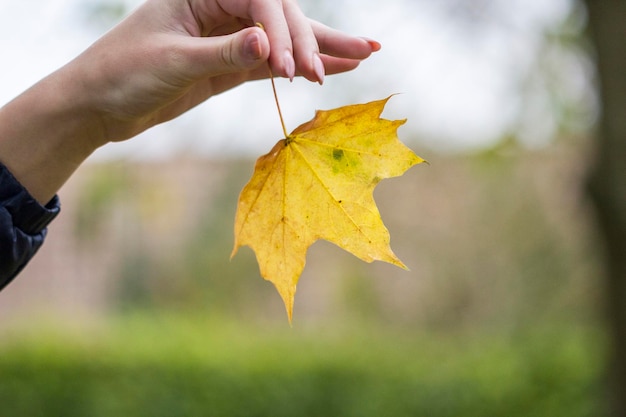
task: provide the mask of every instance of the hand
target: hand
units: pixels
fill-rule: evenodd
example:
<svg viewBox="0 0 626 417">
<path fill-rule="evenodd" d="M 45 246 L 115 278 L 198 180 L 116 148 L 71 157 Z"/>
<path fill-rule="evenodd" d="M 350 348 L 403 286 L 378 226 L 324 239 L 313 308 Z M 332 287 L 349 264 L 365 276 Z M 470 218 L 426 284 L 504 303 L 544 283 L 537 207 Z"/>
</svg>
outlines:
<svg viewBox="0 0 626 417">
<path fill-rule="evenodd" d="M 351 70 L 381 46 L 376 42 L 344 34 L 305 17 L 294 0 L 147 0 L 141 7 L 70 63 L 44 79 L 0 109 L 0 159 L 37 200 L 46 204 L 77 168 L 94 150 L 108 142 L 125 140 L 155 125 L 174 118 L 207 99 L 246 81 L 269 76 L 268 62 L 273 74 L 292 79 L 297 73 L 309 80 L 323 83 L 324 75 Z M 257 26 L 260 22 L 265 30 Z"/>
<path fill-rule="evenodd" d="M 268 60 L 274 74 L 292 79 L 297 73 L 312 81 L 323 82 L 325 73 L 331 74 L 351 70 L 380 47 L 376 42 L 344 34 L 305 17 L 294 0 L 192 0 L 188 1 L 150 0 L 72 63 L 79 71 L 97 75 L 87 89 L 96 100 L 92 105 L 97 113 L 102 114 L 107 131 L 106 141 L 127 139 L 155 124 L 170 120 L 212 96 L 229 89 L 245 81 L 269 77 Z M 260 22 L 266 31 L 254 25 Z"/>
</svg>

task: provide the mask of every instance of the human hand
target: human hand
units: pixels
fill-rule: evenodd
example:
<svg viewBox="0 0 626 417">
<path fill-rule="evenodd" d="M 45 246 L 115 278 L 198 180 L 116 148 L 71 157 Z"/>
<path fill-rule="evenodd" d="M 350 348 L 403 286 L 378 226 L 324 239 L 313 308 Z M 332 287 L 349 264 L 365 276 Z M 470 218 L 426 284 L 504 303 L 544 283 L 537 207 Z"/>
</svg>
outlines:
<svg viewBox="0 0 626 417">
<path fill-rule="evenodd" d="M 351 70 L 381 46 L 376 42 L 344 34 L 305 17 L 294 0 L 149 0 L 68 66 L 75 78 L 85 80 L 85 90 L 92 99 L 87 101 L 95 114 L 99 114 L 106 131 L 102 138 L 107 142 L 127 139 L 156 124 L 172 119 L 214 95 L 247 81 L 269 76 L 268 61 L 273 74 L 292 79 L 296 74 L 322 84 L 325 75 Z M 254 25 L 260 22 L 266 31 Z"/>
<path fill-rule="evenodd" d="M 293 0 L 148 0 L 131 15 L 71 62 L 39 82 L 0 109 L 0 160 L 39 202 L 46 204 L 61 186 L 93 151 L 108 142 L 125 140 L 155 125 L 174 118 L 207 99 L 246 81 L 269 76 L 268 63 L 274 75 L 291 78 L 299 74 L 312 81 L 323 82 L 324 75 L 351 70 L 381 46 L 376 42 L 347 35 L 306 18 Z M 266 30 L 257 27 L 260 22 Z"/>
</svg>

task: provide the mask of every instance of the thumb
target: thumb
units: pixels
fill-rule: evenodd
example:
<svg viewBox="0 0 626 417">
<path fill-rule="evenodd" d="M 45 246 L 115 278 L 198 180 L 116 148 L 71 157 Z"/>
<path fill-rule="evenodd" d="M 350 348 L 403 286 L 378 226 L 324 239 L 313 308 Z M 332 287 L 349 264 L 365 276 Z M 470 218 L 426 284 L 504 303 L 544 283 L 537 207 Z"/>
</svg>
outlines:
<svg viewBox="0 0 626 417">
<path fill-rule="evenodd" d="M 198 71 L 207 76 L 251 70 L 257 67 L 268 59 L 270 51 L 269 41 L 264 31 L 259 28 L 251 27 L 229 35 L 204 38 L 196 38 L 195 59 Z"/>
</svg>

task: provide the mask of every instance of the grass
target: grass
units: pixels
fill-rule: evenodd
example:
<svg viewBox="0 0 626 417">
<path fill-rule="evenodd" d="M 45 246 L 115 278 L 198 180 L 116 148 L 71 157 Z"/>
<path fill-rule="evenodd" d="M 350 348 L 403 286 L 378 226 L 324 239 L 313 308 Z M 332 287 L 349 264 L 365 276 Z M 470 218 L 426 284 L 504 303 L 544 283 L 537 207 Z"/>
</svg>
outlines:
<svg viewBox="0 0 626 417">
<path fill-rule="evenodd" d="M 293 328 L 255 323 L 246 325 L 230 321 L 166 314 L 134 314 L 114 319 L 98 327 L 71 330 L 57 325 L 3 332 L 0 354 L 0 416 L 58 416 L 294 416 L 505 416 L 580 417 L 602 415 L 601 394 L 602 346 L 596 344 L 597 336 L 592 330 L 547 326 L 513 334 L 491 333 L 485 330 L 451 334 L 429 334 L 422 330 L 384 328 L 377 324 L 324 329 L 297 325 Z"/>
</svg>

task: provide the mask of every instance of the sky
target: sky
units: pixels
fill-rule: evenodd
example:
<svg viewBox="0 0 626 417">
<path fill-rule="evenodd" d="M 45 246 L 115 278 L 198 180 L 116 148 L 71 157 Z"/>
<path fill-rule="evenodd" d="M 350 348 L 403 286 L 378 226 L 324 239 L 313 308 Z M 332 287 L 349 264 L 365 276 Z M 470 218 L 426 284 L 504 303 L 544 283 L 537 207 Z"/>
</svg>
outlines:
<svg viewBox="0 0 626 417">
<path fill-rule="evenodd" d="M 383 8 L 379 0 L 300 0 L 302 7 L 310 16 L 347 32 L 376 39 L 383 45 L 383 49 L 350 73 L 328 77 L 323 87 L 300 79 L 295 81 L 277 80 L 278 93 L 288 131 L 311 118 L 316 110 L 375 100 L 399 93 L 389 103 L 383 116 L 392 119 L 409 119 L 399 132 L 401 138 L 419 138 L 410 145 L 446 150 L 470 150 L 492 145 L 513 128 L 519 126 L 520 112 L 529 112 L 519 95 L 520 79 L 533 71 L 542 43 L 542 33 L 562 22 L 572 9 L 574 0 L 387 0 Z M 247 84 L 215 97 L 176 120 L 154 128 L 125 143 L 108 145 L 97 151 L 93 158 L 157 158 L 179 153 L 204 153 L 208 155 L 240 155 L 257 156 L 268 151 L 282 135 L 269 80 Z M 4 1 L 0 5 L 0 49 L 3 55 L 0 82 L 0 103 L 4 104 L 37 81 L 75 57 L 107 29 L 85 18 L 84 9 L 94 0 L 44 0 Z M 550 105 L 539 89 L 529 113 L 533 119 L 525 126 L 529 142 L 543 143 L 551 137 L 557 127 L 549 114 Z M 585 93 L 586 71 L 573 64 L 567 77 L 573 100 L 582 100 Z M 139 4 L 139 0 L 124 0 L 130 9 Z"/>
</svg>

